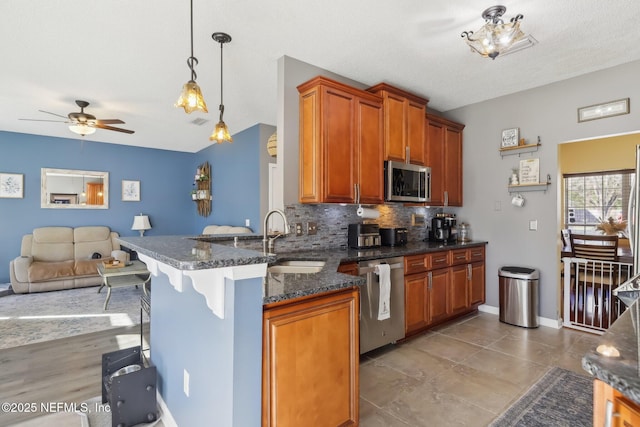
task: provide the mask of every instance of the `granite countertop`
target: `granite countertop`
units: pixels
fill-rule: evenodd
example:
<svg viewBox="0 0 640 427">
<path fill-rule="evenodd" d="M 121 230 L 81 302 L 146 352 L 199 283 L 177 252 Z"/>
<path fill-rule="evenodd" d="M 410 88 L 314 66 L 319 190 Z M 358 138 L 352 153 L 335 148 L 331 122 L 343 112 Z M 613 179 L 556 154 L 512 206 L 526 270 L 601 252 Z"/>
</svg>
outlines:
<svg viewBox="0 0 640 427">
<path fill-rule="evenodd" d="M 278 254 L 265 254 L 260 251 L 236 248 L 231 244 L 233 237 L 218 236 L 214 238 L 198 236 L 155 236 L 151 237 L 119 237 L 121 244 L 140 253 L 182 270 L 193 270 L 263 263 L 273 264 L 277 261 L 296 260 L 313 260 L 324 261 L 325 265 L 319 273 L 268 273 L 264 285 L 264 304 L 268 304 L 365 284 L 365 278 L 338 273 L 337 268 L 341 262 L 355 262 L 432 252 L 485 245 L 488 242 L 478 241 L 445 245 L 433 242 L 413 242 L 406 245 L 393 247 L 382 247 L 360 250 L 352 249 L 305 250 L 293 252 L 278 252 Z M 256 235 L 245 235 L 237 238 L 256 239 Z"/>
<path fill-rule="evenodd" d="M 638 275 L 613 291 L 621 299 L 631 306 L 613 323 L 603 335 L 599 337 L 597 345 L 584 355 L 582 365 L 585 370 L 595 377 L 601 380 L 622 393 L 637 404 L 640 404 L 640 303 L 637 299 L 638 293 L 636 287 L 632 284 L 638 281 Z M 608 349 L 615 348 L 619 353 L 620 357 L 612 357 L 602 354 L 604 348 Z M 634 293 L 635 300 L 628 298 L 627 292 Z"/>
</svg>

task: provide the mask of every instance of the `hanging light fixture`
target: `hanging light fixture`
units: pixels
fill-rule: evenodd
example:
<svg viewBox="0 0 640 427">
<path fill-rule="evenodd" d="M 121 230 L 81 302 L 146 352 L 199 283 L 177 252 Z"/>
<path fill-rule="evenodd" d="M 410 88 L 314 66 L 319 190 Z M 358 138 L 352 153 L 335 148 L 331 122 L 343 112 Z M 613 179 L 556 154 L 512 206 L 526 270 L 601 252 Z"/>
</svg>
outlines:
<svg viewBox="0 0 640 427">
<path fill-rule="evenodd" d="M 526 47 L 532 46 L 535 41 L 531 38 L 527 38 L 520 28 L 520 22 L 523 18 L 523 14 L 518 14 L 505 24 L 502 17 L 507 7 L 500 5 L 490 7 L 483 12 L 481 16 L 485 21 L 485 25 L 476 32 L 470 31 L 464 31 L 461 35 L 465 40 L 472 50 L 478 53 L 482 56 L 494 59 L 499 55 L 504 55 L 506 52 L 514 50 L 514 45 L 521 41 L 529 39 L 530 43 Z"/>
<path fill-rule="evenodd" d="M 221 53 L 220 69 L 221 89 L 220 95 L 221 99 L 219 108 L 220 112 L 219 121 L 216 125 L 209 139 L 215 143 L 219 143 L 228 142 L 232 144 L 233 140 L 226 125 L 223 120 L 224 107 L 223 100 L 223 45 L 231 41 L 231 38 L 228 34 L 220 32 L 216 32 L 212 34 L 212 39 L 219 43 L 220 43 Z"/>
<path fill-rule="evenodd" d="M 187 64 L 191 71 L 191 78 L 188 82 L 184 84 L 180 96 L 176 102 L 174 107 L 182 107 L 187 114 L 197 110 L 206 113 L 208 112 L 207 107 L 200 88 L 196 82 L 197 75 L 193 67 L 198 64 L 198 60 L 194 57 L 193 48 L 193 0 L 190 0 L 190 25 L 191 31 L 190 35 L 191 41 L 191 55 L 187 60 Z"/>
</svg>

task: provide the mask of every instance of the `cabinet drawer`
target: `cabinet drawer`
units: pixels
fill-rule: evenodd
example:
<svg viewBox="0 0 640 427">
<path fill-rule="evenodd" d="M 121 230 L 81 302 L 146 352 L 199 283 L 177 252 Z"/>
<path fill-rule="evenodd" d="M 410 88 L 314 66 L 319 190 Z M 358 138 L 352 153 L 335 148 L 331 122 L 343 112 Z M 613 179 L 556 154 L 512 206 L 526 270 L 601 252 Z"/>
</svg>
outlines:
<svg viewBox="0 0 640 427">
<path fill-rule="evenodd" d="M 450 265 L 448 257 L 448 252 L 440 252 L 436 253 L 429 254 L 430 260 L 428 264 L 430 269 L 436 269 L 446 267 Z"/>
<path fill-rule="evenodd" d="M 485 250 L 484 246 L 478 246 L 480 247 L 476 247 L 467 249 L 468 253 L 468 258 L 469 262 L 483 261 L 485 258 Z"/>
<path fill-rule="evenodd" d="M 427 254 L 421 254 L 415 255 L 405 256 L 404 261 L 404 270 L 405 275 L 407 275 L 426 271 L 429 268 Z"/>
<path fill-rule="evenodd" d="M 467 256 L 468 254 L 468 250 L 466 249 L 459 249 L 457 250 L 453 250 L 449 253 L 451 253 L 451 265 L 455 265 L 462 264 L 466 263 L 468 260 Z"/>
</svg>

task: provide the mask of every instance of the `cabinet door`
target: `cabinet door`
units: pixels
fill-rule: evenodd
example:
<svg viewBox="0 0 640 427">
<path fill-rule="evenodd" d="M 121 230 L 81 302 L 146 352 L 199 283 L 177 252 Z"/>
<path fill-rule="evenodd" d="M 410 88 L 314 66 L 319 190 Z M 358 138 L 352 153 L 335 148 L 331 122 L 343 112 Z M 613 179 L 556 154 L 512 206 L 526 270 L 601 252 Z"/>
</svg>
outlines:
<svg viewBox="0 0 640 427">
<path fill-rule="evenodd" d="M 407 101 L 406 107 L 407 109 L 406 117 L 407 129 L 407 144 L 409 148 L 409 155 L 410 163 L 415 164 L 426 165 L 425 124 L 425 105 L 410 101 Z"/>
<path fill-rule="evenodd" d="M 448 299 L 448 293 L 450 279 L 449 268 L 441 269 L 430 271 L 431 279 L 428 285 L 428 295 L 427 299 L 428 311 L 428 317 L 427 322 L 430 324 L 446 319 L 450 314 Z"/>
<path fill-rule="evenodd" d="M 449 206 L 462 206 L 463 202 L 463 195 L 462 184 L 463 180 L 462 155 L 462 131 L 448 126 L 445 126 L 445 142 L 444 146 L 445 164 L 445 189 Z"/>
<path fill-rule="evenodd" d="M 427 324 L 427 306 L 426 297 L 428 282 L 428 273 L 419 273 L 414 275 L 405 276 L 405 334 L 408 335 L 424 328 Z"/>
<path fill-rule="evenodd" d="M 307 301 L 281 306 L 265 311 L 263 327 L 263 426 L 281 427 L 298 426 L 339 426 L 358 425 L 359 385 L 359 334 L 358 312 L 359 302 L 357 289 Z"/>
<path fill-rule="evenodd" d="M 468 274 L 469 276 L 467 265 L 458 265 L 450 268 L 451 273 L 450 288 L 450 300 L 449 298 L 451 314 L 456 314 L 466 310 L 469 306 L 468 291 Z"/>
<path fill-rule="evenodd" d="M 344 262 L 339 265 L 337 269 L 338 272 L 351 275 L 357 276 L 358 274 L 358 264 L 355 262 Z"/>
<path fill-rule="evenodd" d="M 359 203 L 376 204 L 384 203 L 384 174 L 383 151 L 383 116 L 382 103 L 376 103 L 365 100 L 358 99 L 356 103 L 356 136 L 354 153 L 357 159 L 357 175 L 356 182 L 358 186 Z"/>
<path fill-rule="evenodd" d="M 392 160 L 404 162 L 406 158 L 406 143 L 405 108 L 405 98 L 391 93 L 384 94 L 384 156 L 385 160 Z"/>
<path fill-rule="evenodd" d="M 324 173 L 324 202 L 339 202 L 346 203 L 353 202 L 355 198 L 354 168 L 355 164 L 353 145 L 355 135 L 354 122 L 355 99 L 354 95 L 328 87 L 324 92 L 322 103 L 323 124 L 322 129 L 324 139 L 322 156 L 320 163 Z"/>
<path fill-rule="evenodd" d="M 471 264 L 468 265 L 470 269 L 469 296 L 469 305 L 472 306 L 482 304 L 485 302 L 485 266 L 484 261 Z"/>
<path fill-rule="evenodd" d="M 316 87 L 312 89 L 300 94 L 300 100 L 299 104 L 300 112 L 300 119 L 299 123 L 300 131 L 299 154 L 299 198 L 302 203 L 317 202 L 322 201 L 322 180 L 320 159 L 321 159 L 322 146 L 320 117 L 321 109 L 320 101 L 321 97 L 320 88 Z"/>
<path fill-rule="evenodd" d="M 444 143 L 444 126 L 437 122 L 428 119 L 425 126 L 426 166 L 431 167 L 431 200 L 426 205 L 440 206 L 444 206 L 445 182 Z"/>
</svg>

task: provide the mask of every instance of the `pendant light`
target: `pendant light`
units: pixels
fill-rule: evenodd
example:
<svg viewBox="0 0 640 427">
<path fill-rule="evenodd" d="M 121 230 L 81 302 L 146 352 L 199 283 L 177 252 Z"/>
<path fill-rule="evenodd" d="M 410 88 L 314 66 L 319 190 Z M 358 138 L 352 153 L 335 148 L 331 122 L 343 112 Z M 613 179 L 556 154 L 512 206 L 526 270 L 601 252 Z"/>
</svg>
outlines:
<svg viewBox="0 0 640 427">
<path fill-rule="evenodd" d="M 193 48 L 193 0 L 190 0 L 190 25 L 191 31 L 190 35 L 191 39 L 191 55 L 187 60 L 187 64 L 191 71 L 191 78 L 188 82 L 184 84 L 179 99 L 175 102 L 175 107 L 182 107 L 187 114 L 197 110 L 206 113 L 208 112 L 206 104 L 202 95 L 201 90 L 196 81 L 197 76 L 193 66 L 198 65 L 198 60 L 194 57 Z"/>
<path fill-rule="evenodd" d="M 220 94 L 221 98 L 219 109 L 220 111 L 219 122 L 218 122 L 209 138 L 214 144 L 226 142 L 232 143 L 233 140 L 226 125 L 223 120 L 224 107 L 223 100 L 223 45 L 231 41 L 231 38 L 228 34 L 220 32 L 216 32 L 212 34 L 212 39 L 219 43 L 220 43 L 221 53 L 221 62 L 220 60 L 221 70 L 220 74 L 221 82 L 221 90 Z"/>
</svg>

